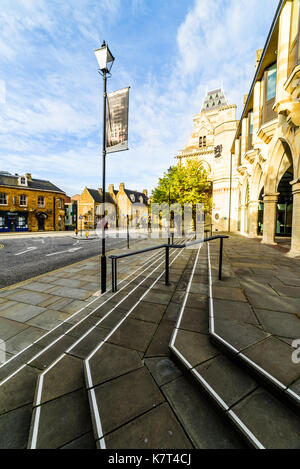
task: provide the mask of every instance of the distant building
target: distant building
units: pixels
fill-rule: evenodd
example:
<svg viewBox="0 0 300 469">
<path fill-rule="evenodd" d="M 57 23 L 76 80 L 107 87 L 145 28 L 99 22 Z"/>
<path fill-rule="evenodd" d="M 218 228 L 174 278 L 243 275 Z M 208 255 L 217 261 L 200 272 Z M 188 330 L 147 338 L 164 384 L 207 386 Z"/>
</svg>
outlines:
<svg viewBox="0 0 300 469">
<path fill-rule="evenodd" d="M 124 183 L 120 183 L 118 192 L 115 190 L 113 185 L 111 184 L 108 189 L 110 194 L 115 197 L 115 201 L 117 208 L 118 226 L 122 227 L 126 226 L 127 222 L 127 214 L 132 224 L 140 226 L 145 225 L 147 216 L 145 208 L 149 205 L 148 192 L 145 188 L 142 193 L 135 190 L 126 189 Z"/>
<path fill-rule="evenodd" d="M 49 181 L 38 179 L 33 179 L 30 173 L 23 175 L 13 175 L 7 172 L 0 172 L 0 232 L 48 231 L 65 229 L 65 204 L 66 196 L 65 192 L 60 189 Z"/>
<path fill-rule="evenodd" d="M 146 220 L 146 216 L 144 207 L 148 205 L 147 189 L 141 192 L 130 190 L 125 188 L 125 184 L 121 183 L 118 191 L 114 189 L 113 184 L 109 185 L 106 195 L 106 209 L 108 220 L 111 226 L 126 227 L 128 214 L 130 221 L 134 220 L 138 224 L 142 224 L 144 219 Z M 103 199 L 102 194 L 102 189 L 92 189 L 86 187 L 80 196 L 77 202 L 77 226 L 79 230 L 86 229 L 95 229 L 103 217 L 102 208 Z M 73 196 L 71 201 L 76 201 L 77 197 Z"/>
<path fill-rule="evenodd" d="M 230 198 L 230 169 L 231 147 L 237 127 L 238 123 L 236 119 L 236 105 L 228 105 L 223 89 L 216 89 L 207 93 L 203 102 L 202 108 L 200 113 L 194 116 L 194 128 L 185 148 L 179 152 L 177 158 L 183 163 L 189 159 L 197 158 L 202 163 L 202 167 L 206 170 L 209 178 L 212 184 L 212 192 L 213 202 L 211 218 L 206 215 L 206 222 L 212 223 L 214 231 L 226 231 L 228 226 Z"/>
<path fill-rule="evenodd" d="M 77 227 L 77 201 L 71 200 L 74 198 L 67 197 L 65 203 L 65 229 L 68 230 L 75 230 Z"/>
</svg>

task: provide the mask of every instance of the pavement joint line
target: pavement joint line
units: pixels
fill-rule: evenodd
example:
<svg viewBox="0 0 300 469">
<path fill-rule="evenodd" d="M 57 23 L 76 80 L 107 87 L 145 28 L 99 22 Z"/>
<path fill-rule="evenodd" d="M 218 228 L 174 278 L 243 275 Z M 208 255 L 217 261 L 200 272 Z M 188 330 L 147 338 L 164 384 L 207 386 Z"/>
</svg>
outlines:
<svg viewBox="0 0 300 469">
<path fill-rule="evenodd" d="M 219 395 L 207 382 L 195 368 L 188 361 L 174 345 L 177 334 L 178 329 L 180 325 L 182 318 L 182 314 L 177 322 L 170 346 L 174 353 L 175 352 L 177 356 L 183 358 L 184 362 L 188 364 L 189 369 L 203 386 L 210 395 L 212 396 L 228 415 L 230 415 L 235 422 L 238 427 L 242 430 L 257 448 L 261 449 L 265 449 L 263 446 L 248 428 L 236 415 L 229 407 Z M 211 273 L 210 252 L 209 242 L 207 242 L 208 248 L 207 252 L 208 260 L 209 293 L 210 299 L 212 298 L 212 277 Z M 193 270 L 191 274 L 189 285 L 191 284 L 193 279 L 195 270 L 199 255 L 199 250 L 196 258 Z M 210 319 L 214 317 L 213 312 L 213 302 L 209 302 L 209 315 Z M 187 291 L 187 296 L 189 293 Z"/>
<path fill-rule="evenodd" d="M 32 346 L 40 341 L 48 335 L 54 331 L 63 324 L 67 322 L 88 307 L 93 303 L 99 299 L 99 297 L 95 298 L 89 303 L 85 306 L 81 308 L 60 324 L 56 326 L 41 337 L 25 348 L 17 354 L 12 357 L 1 365 L 0 364 L 0 369 L 9 363 Z M 67 333 L 64 333 L 56 339 L 43 349 L 28 362 L 29 364 L 47 350 L 64 337 Z M 134 274 L 139 270 L 146 264 L 152 260 L 158 254 L 154 254 L 137 269 L 122 280 L 121 279 L 120 283 L 125 282 L 127 278 Z M 109 300 L 118 293 L 117 291 L 114 295 L 109 298 L 103 303 L 86 316 L 79 322 L 75 326 L 77 326 L 86 319 L 92 314 L 99 308 L 103 306 Z M 23 368 L 23 366 L 10 375 L 0 382 L 0 387 L 12 377 L 19 371 Z M 127 286 L 134 280 L 139 276 L 137 276 L 125 285 Z M 68 332 L 74 328 L 73 325 L 68 331 Z"/>
<path fill-rule="evenodd" d="M 265 377 L 273 383 L 282 390 L 288 392 L 291 397 L 297 396 L 297 400 L 300 401 L 300 396 L 294 393 L 289 392 L 288 387 L 282 383 L 264 369 L 257 364 L 252 360 L 235 348 L 225 340 L 216 333 L 212 331 L 211 335 L 221 342 L 231 350 L 236 353 L 237 353 L 240 358 L 248 363 Z M 212 327 L 214 331 L 214 325 L 213 302 L 213 298 L 211 298 L 212 302 L 212 314 L 210 317 L 210 322 L 212 322 Z M 210 251 L 208 250 L 209 266 L 210 264 Z M 210 275 L 211 273 L 211 267 L 210 269 Z"/>
<path fill-rule="evenodd" d="M 90 370 L 89 361 L 102 346 L 118 328 L 131 313 L 153 287 L 159 280 L 163 276 L 165 269 L 163 271 L 153 283 L 132 308 L 129 311 L 126 315 L 117 325 L 111 333 L 102 341 L 100 346 L 96 347 L 95 349 L 88 357 L 84 362 L 85 371 L 87 376 L 89 380 L 89 394 L 91 397 L 91 401 L 93 413 L 95 417 L 95 422 L 98 439 L 103 442 L 104 447 L 100 449 L 102 449 L 106 447 L 102 428 L 100 415 L 99 410 L 95 396 L 94 388 Z M 172 265 L 178 256 L 182 254 L 182 250 L 180 250 L 178 254 L 176 254 L 170 265 Z M 155 270 L 156 270 L 160 267 L 158 266 Z M 162 262 L 160 265 L 164 263 Z"/>
<path fill-rule="evenodd" d="M 39 410 L 41 406 L 41 400 L 43 385 L 44 376 L 69 352 L 91 332 L 109 315 L 116 309 L 118 305 L 122 302 L 151 275 L 164 263 L 162 262 L 144 279 L 110 311 L 88 331 L 82 336 L 63 354 L 43 372 L 39 375 L 37 395 L 35 405 Z M 40 415 L 40 410 L 36 412 L 34 418 L 33 430 L 31 440 L 28 445 L 31 449 L 35 449 L 37 441 Z M 123 322 L 137 305 L 163 275 L 164 271 L 161 274 L 152 285 L 142 296 L 139 300 L 129 312 L 118 324 L 114 330 L 108 334 L 100 344 L 101 347 Z M 97 407 L 97 415 L 94 416 L 97 421 L 97 429 L 101 428 L 101 432 L 102 430 L 100 417 Z M 152 265 L 164 256 L 163 254 L 158 256 L 158 257 L 150 266 Z M 88 379 L 92 383 L 90 372 L 90 370 L 86 370 L 88 374 Z M 104 304 L 119 292 L 117 292 L 112 297 L 107 299 Z M 171 264 L 172 264 L 181 252 L 180 251 Z M 98 351 L 100 347 L 98 346 L 94 353 Z M 157 255 L 155 254 L 149 258 L 151 259 Z M 85 319 L 95 311 L 94 309 Z M 82 319 L 78 324 L 74 325 L 76 326 L 82 322 Z M 149 268 L 148 266 L 143 272 Z M 30 361 L 33 361 L 36 357 L 35 357 Z M 44 353 L 45 349 L 41 352 Z"/>
</svg>

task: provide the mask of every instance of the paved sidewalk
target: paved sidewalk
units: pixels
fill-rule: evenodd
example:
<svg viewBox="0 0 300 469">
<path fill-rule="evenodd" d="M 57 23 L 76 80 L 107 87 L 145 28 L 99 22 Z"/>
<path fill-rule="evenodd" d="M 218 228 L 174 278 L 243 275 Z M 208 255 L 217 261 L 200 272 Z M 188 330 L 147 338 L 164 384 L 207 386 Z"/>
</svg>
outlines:
<svg viewBox="0 0 300 469">
<path fill-rule="evenodd" d="M 81 309 L 87 307 L 91 302 L 96 300 L 100 293 L 100 255 L 86 260 L 82 261 L 0 290 L 0 357 L 2 362 L 10 359 L 24 349 L 41 338 L 49 331 L 65 322 L 75 313 Z M 129 264 L 133 269 L 138 267 L 144 260 L 140 257 L 126 259 L 127 270 Z M 155 243 L 146 240 L 135 243 L 135 249 L 141 249 Z M 110 264 L 108 260 L 108 273 L 107 288 L 111 289 L 110 278 Z M 127 274 L 119 269 L 118 279 L 122 280 Z M 106 254 L 117 253 L 121 250 L 115 250 Z"/>
<path fill-rule="evenodd" d="M 282 390 L 287 390 L 291 397 L 300 402 L 300 365 L 293 362 L 292 355 L 295 350 L 292 346 L 293 341 L 300 338 L 300 260 L 289 258 L 285 253 L 256 241 L 236 235 L 230 235 L 230 239 L 226 240 L 224 244 L 225 248 L 224 263 L 225 275 L 223 282 L 217 280 L 218 253 L 216 245 L 212 247 L 213 289 L 215 324 L 216 333 L 229 344 L 242 359 Z"/>
</svg>

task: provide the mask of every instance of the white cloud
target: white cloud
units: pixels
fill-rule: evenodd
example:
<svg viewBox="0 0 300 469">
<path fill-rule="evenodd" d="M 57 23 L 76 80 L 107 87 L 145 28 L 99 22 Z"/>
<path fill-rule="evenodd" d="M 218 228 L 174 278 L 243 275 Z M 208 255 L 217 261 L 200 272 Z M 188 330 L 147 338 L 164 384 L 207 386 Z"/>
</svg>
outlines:
<svg viewBox="0 0 300 469">
<path fill-rule="evenodd" d="M 101 149 L 100 126 L 101 104 L 101 83 L 97 74 L 92 48 L 104 39 L 103 35 L 116 23 L 122 21 L 122 2 L 118 0 L 76 0 L 76 8 L 73 2 L 34 0 L 1 0 L 4 5 L 0 13 L 0 50 L 7 63 L 18 64 L 14 80 L 7 82 L 6 104 L 0 109 L 0 148 L 2 156 L 2 169 L 14 172 L 30 172 L 37 177 L 48 178 L 70 193 L 78 192 L 85 186 L 97 187 L 101 185 Z M 156 74 L 144 63 L 135 64 L 117 63 L 113 77 L 115 86 L 131 86 L 130 103 L 129 152 L 112 154 L 107 158 L 108 181 L 118 185 L 121 180 L 133 189 L 153 188 L 158 178 L 169 165 L 174 163 L 174 157 L 184 146 L 193 125 L 193 115 L 199 112 L 206 89 L 223 85 L 230 102 L 241 105 L 243 94 L 247 93 L 254 73 L 255 48 L 263 47 L 267 34 L 266 25 L 270 26 L 274 9 L 274 0 L 264 0 L 263 10 L 259 0 L 195 0 L 186 15 L 178 26 L 176 38 L 178 47 L 163 65 L 162 69 Z M 126 0 L 137 19 L 151 8 L 144 0 Z M 135 48 L 136 44 L 129 37 L 127 47 Z M 144 69 L 145 73 L 142 80 L 136 76 Z"/>
</svg>

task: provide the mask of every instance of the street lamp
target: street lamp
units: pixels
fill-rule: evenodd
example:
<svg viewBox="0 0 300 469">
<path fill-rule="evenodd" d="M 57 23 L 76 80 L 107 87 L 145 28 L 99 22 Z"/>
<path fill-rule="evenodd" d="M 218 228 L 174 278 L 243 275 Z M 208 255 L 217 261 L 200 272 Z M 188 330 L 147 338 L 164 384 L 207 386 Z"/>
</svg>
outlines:
<svg viewBox="0 0 300 469">
<path fill-rule="evenodd" d="M 169 182 L 169 218 L 168 235 L 168 244 L 170 244 L 170 220 L 171 216 L 170 209 L 170 195 L 171 191 L 170 187 L 170 183 L 172 170 L 172 166 L 170 166 L 168 170 Z"/>
<path fill-rule="evenodd" d="M 105 245 L 105 183 L 106 161 L 106 121 L 107 87 L 107 75 L 110 75 L 110 71 L 114 62 L 114 58 L 104 40 L 102 46 L 94 51 L 98 62 L 99 68 L 99 72 L 103 77 L 104 88 L 103 99 L 103 159 L 102 157 L 103 169 L 102 173 L 103 179 L 102 185 L 103 203 L 103 212 L 102 235 L 102 244 L 101 267 L 101 293 L 105 293 L 106 289 L 106 276 L 107 268 L 106 264 Z"/>
</svg>

